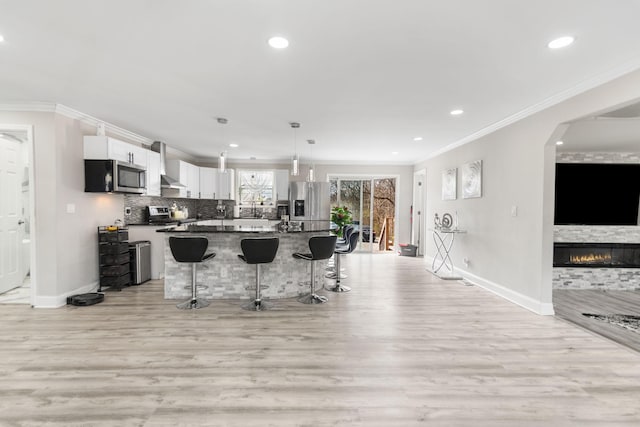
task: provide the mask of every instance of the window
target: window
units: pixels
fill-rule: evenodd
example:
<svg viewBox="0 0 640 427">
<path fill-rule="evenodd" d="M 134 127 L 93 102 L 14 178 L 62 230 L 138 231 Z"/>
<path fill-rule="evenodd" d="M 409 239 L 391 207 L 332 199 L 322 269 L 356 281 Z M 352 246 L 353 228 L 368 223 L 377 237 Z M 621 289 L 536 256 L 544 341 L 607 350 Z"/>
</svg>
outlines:
<svg viewBox="0 0 640 427">
<path fill-rule="evenodd" d="M 238 170 L 240 203 L 244 204 L 259 203 L 272 204 L 274 195 L 274 172 L 271 170 Z"/>
</svg>

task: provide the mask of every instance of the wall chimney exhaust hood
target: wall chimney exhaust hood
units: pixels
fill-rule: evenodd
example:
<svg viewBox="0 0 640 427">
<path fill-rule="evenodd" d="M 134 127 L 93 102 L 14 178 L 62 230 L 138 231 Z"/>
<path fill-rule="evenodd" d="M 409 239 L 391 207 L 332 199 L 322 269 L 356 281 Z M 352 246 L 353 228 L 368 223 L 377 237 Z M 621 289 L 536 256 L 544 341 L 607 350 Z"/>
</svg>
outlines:
<svg viewBox="0 0 640 427">
<path fill-rule="evenodd" d="M 180 183 L 178 179 L 166 175 L 166 143 L 159 141 L 155 141 L 151 146 L 152 150 L 160 154 L 160 166 L 161 184 L 161 188 L 166 189 L 177 189 L 186 188 L 186 185 Z"/>
</svg>

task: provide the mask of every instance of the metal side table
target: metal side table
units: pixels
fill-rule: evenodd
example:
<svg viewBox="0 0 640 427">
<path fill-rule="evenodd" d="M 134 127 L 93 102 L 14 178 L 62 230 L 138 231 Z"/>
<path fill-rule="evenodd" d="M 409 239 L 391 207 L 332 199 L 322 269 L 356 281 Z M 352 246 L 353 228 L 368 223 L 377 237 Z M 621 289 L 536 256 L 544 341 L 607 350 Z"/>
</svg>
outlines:
<svg viewBox="0 0 640 427">
<path fill-rule="evenodd" d="M 466 233 L 466 230 L 441 228 L 435 228 L 430 230 L 433 232 L 433 238 L 437 252 L 433 259 L 431 271 L 441 279 L 448 280 L 461 280 L 462 276 L 456 276 L 454 272 L 454 266 L 450 254 L 451 249 L 455 240 L 455 235 Z M 443 266 L 449 272 L 441 272 Z"/>
</svg>

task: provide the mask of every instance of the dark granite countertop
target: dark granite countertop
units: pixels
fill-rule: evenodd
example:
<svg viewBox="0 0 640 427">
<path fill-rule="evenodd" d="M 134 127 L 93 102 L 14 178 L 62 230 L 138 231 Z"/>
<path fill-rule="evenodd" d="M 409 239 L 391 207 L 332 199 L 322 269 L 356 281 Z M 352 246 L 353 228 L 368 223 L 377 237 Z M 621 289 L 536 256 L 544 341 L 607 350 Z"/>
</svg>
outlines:
<svg viewBox="0 0 640 427">
<path fill-rule="evenodd" d="M 166 223 L 161 224 L 157 223 L 150 223 L 146 222 L 138 223 L 128 223 L 125 225 L 130 226 L 149 226 L 158 227 L 175 226 L 179 225 L 179 221 L 175 220 L 177 221 Z"/>
<path fill-rule="evenodd" d="M 326 221 L 303 221 L 299 227 L 290 226 L 284 230 L 279 224 L 271 226 L 266 226 L 229 225 L 225 226 L 207 224 L 207 221 L 200 221 L 196 224 L 188 224 L 156 230 L 159 232 L 173 232 L 214 233 L 295 233 L 318 232 L 327 232 L 331 231 L 330 222 Z"/>
<path fill-rule="evenodd" d="M 232 218 L 190 218 L 177 220 L 165 223 L 150 223 L 148 222 L 130 223 L 125 224 L 128 226 L 154 226 L 158 227 L 169 226 L 174 226 L 192 223 L 196 222 L 201 223 L 208 221 L 218 221 L 222 220 L 226 221 L 239 220 L 256 221 L 254 220 L 274 221 L 278 219 L 272 218 L 259 218 L 237 217 Z"/>
</svg>

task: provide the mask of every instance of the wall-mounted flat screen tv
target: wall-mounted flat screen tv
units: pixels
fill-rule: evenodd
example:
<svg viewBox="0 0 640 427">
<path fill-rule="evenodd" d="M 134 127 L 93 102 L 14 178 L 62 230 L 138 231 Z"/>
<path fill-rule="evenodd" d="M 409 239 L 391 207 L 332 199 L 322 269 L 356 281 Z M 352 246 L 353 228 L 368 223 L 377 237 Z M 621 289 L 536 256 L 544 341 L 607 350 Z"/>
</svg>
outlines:
<svg viewBox="0 0 640 427">
<path fill-rule="evenodd" d="M 556 168 L 555 193 L 555 225 L 639 225 L 640 187 L 640 164 L 605 164 L 585 163 L 577 164 L 557 163 Z"/>
</svg>

